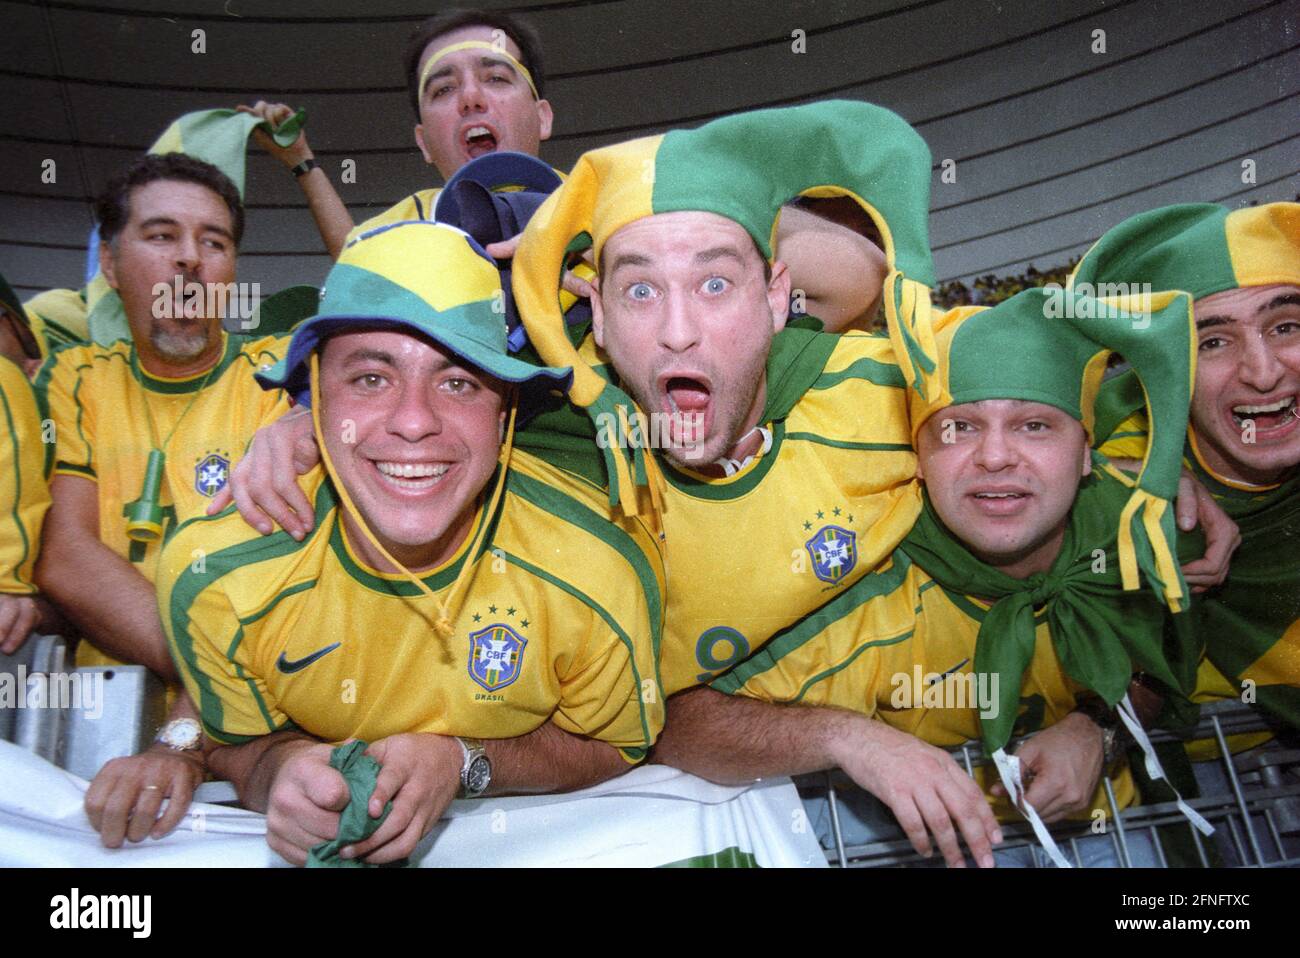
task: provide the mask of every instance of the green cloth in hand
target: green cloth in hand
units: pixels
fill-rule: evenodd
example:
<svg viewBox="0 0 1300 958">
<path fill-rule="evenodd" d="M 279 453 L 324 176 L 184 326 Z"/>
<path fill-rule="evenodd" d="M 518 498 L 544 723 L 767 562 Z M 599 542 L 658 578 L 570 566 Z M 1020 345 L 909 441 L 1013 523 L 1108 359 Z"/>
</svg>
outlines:
<svg viewBox="0 0 1300 958">
<path fill-rule="evenodd" d="M 362 841 L 372 835 L 386 819 L 392 808 L 390 799 L 379 818 L 371 818 L 368 811 L 369 800 L 375 788 L 381 765 L 364 752 L 368 743 L 358 740 L 336 747 L 331 754 L 329 765 L 341 773 L 349 789 L 350 801 L 340 815 L 338 835 L 335 839 L 319 843 L 311 849 L 306 864 L 307 868 L 326 867 L 379 867 L 354 859 L 343 859 L 338 856 L 343 847 Z"/>
</svg>

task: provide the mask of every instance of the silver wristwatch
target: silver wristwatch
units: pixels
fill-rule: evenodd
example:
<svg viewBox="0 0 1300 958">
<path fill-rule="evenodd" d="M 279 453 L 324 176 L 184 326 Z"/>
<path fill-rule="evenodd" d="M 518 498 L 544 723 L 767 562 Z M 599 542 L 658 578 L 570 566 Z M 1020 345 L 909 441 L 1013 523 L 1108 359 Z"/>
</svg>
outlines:
<svg viewBox="0 0 1300 958">
<path fill-rule="evenodd" d="M 463 751 L 463 761 L 460 774 L 461 788 L 461 798 L 476 798 L 485 793 L 491 781 L 491 763 L 482 740 L 456 737 Z"/>
<path fill-rule="evenodd" d="M 192 718 L 181 718 L 170 721 L 160 729 L 155 739 L 156 743 L 161 744 L 175 751 L 196 751 L 201 748 L 202 732 L 199 722 Z"/>
</svg>

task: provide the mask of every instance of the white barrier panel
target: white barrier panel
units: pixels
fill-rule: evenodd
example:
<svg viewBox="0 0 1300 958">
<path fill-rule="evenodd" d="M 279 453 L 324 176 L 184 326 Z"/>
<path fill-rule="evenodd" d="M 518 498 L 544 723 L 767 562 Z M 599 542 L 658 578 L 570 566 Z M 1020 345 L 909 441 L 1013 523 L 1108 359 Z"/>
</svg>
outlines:
<svg viewBox="0 0 1300 958">
<path fill-rule="evenodd" d="M 677 864 L 755 864 L 766 867 L 826 866 L 826 859 L 809 825 L 792 781 L 778 778 L 744 787 L 722 787 L 662 766 L 640 767 L 606 784 L 567 795 L 457 800 L 412 856 L 422 867 L 546 866 L 637 867 Z M 82 867 L 261 867 L 285 864 L 266 846 L 264 816 L 240 809 L 196 802 L 182 825 L 166 839 L 105 850 L 84 814 L 83 797 L 89 783 L 10 743 L 0 741 L 0 865 Z"/>
</svg>

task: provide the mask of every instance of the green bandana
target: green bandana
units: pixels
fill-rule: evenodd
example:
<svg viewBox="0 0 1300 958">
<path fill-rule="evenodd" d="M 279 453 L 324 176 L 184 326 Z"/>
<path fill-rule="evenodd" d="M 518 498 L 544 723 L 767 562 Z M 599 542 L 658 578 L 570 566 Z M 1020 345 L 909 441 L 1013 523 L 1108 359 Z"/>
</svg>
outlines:
<svg viewBox="0 0 1300 958">
<path fill-rule="evenodd" d="M 1097 471 L 1082 482 L 1058 558 L 1047 573 L 1016 580 L 978 560 L 940 521 L 926 498 L 925 509 L 900 549 L 948 591 L 995 601 L 984 617 L 978 633 L 974 666 L 975 673 L 999 675 L 997 715 L 981 720 L 985 747 L 990 755 L 1007 744 L 1017 715 L 1023 676 L 1035 652 L 1035 607 L 1043 605 L 1057 656 L 1065 672 L 1077 683 L 1099 694 L 1112 708 L 1124 697 L 1134 671 L 1143 670 L 1177 694 L 1189 694 L 1194 684 L 1198 650 L 1163 646 L 1164 609 L 1147 594 L 1124 592 L 1117 560 L 1116 520 L 1132 491 L 1120 480 L 1100 472 L 1105 460 L 1096 456 Z"/>
<path fill-rule="evenodd" d="M 308 868 L 338 867 L 343 868 L 375 867 L 357 859 L 341 859 L 338 852 L 346 846 L 360 842 L 371 836 L 385 821 L 393 806 L 390 799 L 379 818 L 371 818 L 368 811 L 369 800 L 375 788 L 381 765 L 365 753 L 367 742 L 357 740 L 337 747 L 332 751 L 329 764 L 344 777 L 350 796 L 349 803 L 340 815 L 338 835 L 335 839 L 319 843 L 310 850 L 306 864 Z"/>
<path fill-rule="evenodd" d="M 1182 290 L 1196 300 L 1223 291 L 1242 287 L 1300 283 L 1300 203 L 1274 203 L 1232 211 L 1216 204 L 1181 204 L 1155 209 L 1133 217 L 1106 232 L 1084 256 L 1070 277 L 1069 285 L 1099 297 L 1122 295 L 1144 284 L 1156 292 Z"/>
<path fill-rule="evenodd" d="M 991 309 L 962 307 L 938 316 L 924 336 L 932 345 L 936 361 L 933 373 L 916 376 L 916 367 L 905 364 L 913 442 L 926 421 L 950 406 L 992 399 L 1016 399 L 1053 405 L 1080 421 L 1092 441 L 1096 400 L 1111 352 L 1120 352 L 1133 365 L 1153 425 L 1151 440 L 1135 489 L 1119 517 L 1118 566 L 1126 589 L 1139 588 L 1139 573 L 1177 612 L 1188 595 L 1174 553 L 1176 534 L 1172 501 L 1177 494 L 1181 465 L 1181 450 L 1193 380 L 1193 336 L 1190 299 L 1184 294 L 1171 292 L 1151 297 L 1136 312 L 1063 289 L 1027 289 Z M 902 330 L 893 326 L 889 334 L 901 351 Z"/>
</svg>

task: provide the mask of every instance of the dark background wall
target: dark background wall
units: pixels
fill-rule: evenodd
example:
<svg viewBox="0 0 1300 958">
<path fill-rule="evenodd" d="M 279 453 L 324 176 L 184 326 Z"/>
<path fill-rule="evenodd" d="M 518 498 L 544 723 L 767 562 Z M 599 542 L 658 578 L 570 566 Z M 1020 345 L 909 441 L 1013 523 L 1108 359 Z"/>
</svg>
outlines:
<svg viewBox="0 0 1300 958">
<path fill-rule="evenodd" d="M 1068 4 L 1025 0 L 798 0 L 781 4 L 720 0 L 549 0 L 493 4 L 524 14 L 542 36 L 557 123 L 542 156 L 563 169 L 588 147 L 701 122 L 735 110 L 835 96 L 867 99 L 896 110 L 919 129 L 934 153 L 931 236 L 941 281 L 1059 265 L 1125 216 L 1169 202 L 1218 201 L 1232 206 L 1294 198 L 1300 193 L 1300 4 L 1293 0 L 1080 0 Z M 187 111 L 274 97 L 308 109 L 310 141 L 358 221 L 437 178 L 415 150 L 400 58 L 406 35 L 440 4 L 413 0 L 313 3 L 302 0 L 103 0 L 93 3 L 0 0 L 0 269 L 24 298 L 50 286 L 81 286 L 91 197 L 111 172 L 148 146 L 173 117 Z M 293 179 L 280 165 L 254 150 L 248 172 L 249 223 L 239 277 L 269 292 L 295 282 L 320 283 L 330 264 Z M 357 183 L 338 184 L 340 164 L 355 159 Z M 41 183 L 42 160 L 56 160 L 57 182 Z M 205 30 L 206 53 L 192 53 L 194 29 Z M 944 159 L 955 160 L 955 183 L 940 179 Z M 806 53 L 792 52 L 794 30 L 806 33 Z M 1105 53 L 1093 52 L 1096 30 L 1105 31 Z M 1243 180 L 1244 160 L 1254 161 L 1254 183 Z"/>
</svg>

